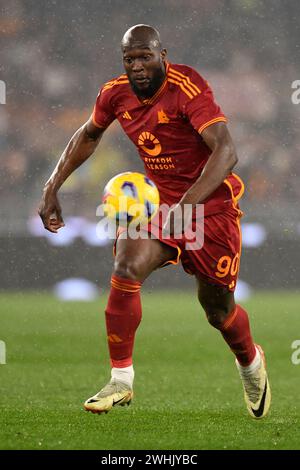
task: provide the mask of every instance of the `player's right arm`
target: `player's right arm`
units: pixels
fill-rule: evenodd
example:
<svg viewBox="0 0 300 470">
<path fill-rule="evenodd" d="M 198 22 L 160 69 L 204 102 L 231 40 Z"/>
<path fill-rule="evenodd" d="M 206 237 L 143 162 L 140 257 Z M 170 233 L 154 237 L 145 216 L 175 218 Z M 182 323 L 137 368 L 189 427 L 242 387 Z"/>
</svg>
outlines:
<svg viewBox="0 0 300 470">
<path fill-rule="evenodd" d="M 63 152 L 53 172 L 44 187 L 42 200 L 40 204 L 38 212 L 46 229 L 53 233 L 57 233 L 58 229 L 64 226 L 64 222 L 62 217 L 60 204 L 57 195 L 58 190 L 69 176 L 83 163 L 92 155 L 100 141 L 105 129 L 95 125 L 92 116 L 85 124 L 76 131 Z"/>
</svg>

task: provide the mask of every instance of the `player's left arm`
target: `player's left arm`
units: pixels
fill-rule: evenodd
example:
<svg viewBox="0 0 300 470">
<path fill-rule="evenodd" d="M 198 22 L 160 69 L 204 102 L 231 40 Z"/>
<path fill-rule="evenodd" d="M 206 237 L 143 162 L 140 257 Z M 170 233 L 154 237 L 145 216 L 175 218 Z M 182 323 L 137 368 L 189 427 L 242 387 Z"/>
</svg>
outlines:
<svg viewBox="0 0 300 470">
<path fill-rule="evenodd" d="M 196 181 L 183 196 L 180 202 L 180 205 L 187 204 L 200 204 L 218 188 L 234 167 L 238 160 L 233 141 L 226 125 L 224 122 L 217 122 L 207 127 L 202 131 L 201 135 L 203 139 L 212 152 L 200 176 Z"/>
<path fill-rule="evenodd" d="M 168 216 L 165 222 L 163 230 L 163 235 L 174 235 L 182 232 L 182 213 L 187 226 L 192 216 L 192 207 L 203 202 L 214 190 L 218 188 L 234 167 L 238 160 L 233 142 L 225 122 L 218 122 L 207 127 L 201 133 L 202 137 L 212 152 L 200 176 L 197 180 L 182 197 L 178 204 L 169 211 Z"/>
</svg>

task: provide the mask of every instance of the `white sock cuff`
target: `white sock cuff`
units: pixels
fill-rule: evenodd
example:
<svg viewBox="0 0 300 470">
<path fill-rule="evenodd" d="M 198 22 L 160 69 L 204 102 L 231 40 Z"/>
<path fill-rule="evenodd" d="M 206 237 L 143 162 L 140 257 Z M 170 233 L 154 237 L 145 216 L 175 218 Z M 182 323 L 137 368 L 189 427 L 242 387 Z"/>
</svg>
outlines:
<svg viewBox="0 0 300 470">
<path fill-rule="evenodd" d="M 133 365 L 123 368 L 119 368 L 113 367 L 111 370 L 111 377 L 116 379 L 122 382 L 128 384 L 132 389 L 134 378 L 134 372 Z"/>
<path fill-rule="evenodd" d="M 242 366 L 239 364 L 240 369 L 244 372 L 253 372 L 260 366 L 262 358 L 258 348 L 255 345 L 256 353 L 256 354 L 252 362 L 247 366 Z"/>
</svg>

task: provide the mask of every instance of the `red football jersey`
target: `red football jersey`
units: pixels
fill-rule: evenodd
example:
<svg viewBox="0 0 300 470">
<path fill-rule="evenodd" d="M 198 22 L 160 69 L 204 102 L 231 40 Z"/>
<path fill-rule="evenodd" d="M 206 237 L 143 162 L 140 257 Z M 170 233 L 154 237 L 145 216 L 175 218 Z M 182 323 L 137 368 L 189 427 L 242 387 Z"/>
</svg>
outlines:
<svg viewBox="0 0 300 470">
<path fill-rule="evenodd" d="M 197 180 L 211 153 L 201 136 L 202 131 L 211 124 L 222 121 L 228 122 L 219 106 L 215 103 L 212 91 L 207 82 L 190 66 L 167 63 L 165 82 L 151 99 L 140 100 L 132 90 L 126 73 L 106 83 L 101 89 L 97 98 L 93 114 L 93 121 L 96 126 L 106 129 L 114 119 L 118 119 L 125 132 L 137 147 L 140 156 L 143 161 L 146 173 L 157 185 L 162 203 L 172 204 L 177 203 L 193 183 Z M 224 204 L 232 204 L 232 198 L 242 194 L 242 184 L 239 179 L 230 175 L 225 182 L 205 200 L 205 215 L 217 212 L 224 209 Z"/>
</svg>

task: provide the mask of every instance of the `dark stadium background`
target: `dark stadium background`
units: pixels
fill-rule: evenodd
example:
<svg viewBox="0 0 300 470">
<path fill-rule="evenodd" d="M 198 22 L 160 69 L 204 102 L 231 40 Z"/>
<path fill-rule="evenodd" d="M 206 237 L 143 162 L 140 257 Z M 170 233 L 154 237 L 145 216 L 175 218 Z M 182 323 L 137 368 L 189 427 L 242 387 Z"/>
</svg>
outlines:
<svg viewBox="0 0 300 470">
<path fill-rule="evenodd" d="M 49 309 L 49 318 L 56 313 L 56 296 L 67 298 L 73 295 L 95 299 L 107 292 L 112 264 L 112 243 L 96 236 L 96 209 L 101 200 L 102 191 L 108 179 L 119 172 L 131 170 L 143 171 L 136 151 L 117 123 L 113 124 L 106 133 L 96 153 L 63 186 L 60 195 L 66 227 L 57 235 L 46 233 L 36 213 L 42 189 L 72 133 L 90 116 L 100 85 L 123 72 L 119 42 L 125 30 L 136 23 L 148 23 L 159 30 L 170 61 L 176 63 L 186 63 L 196 68 L 212 85 L 216 98 L 229 120 L 229 128 L 236 144 L 239 162 L 235 170 L 245 182 L 246 191 L 240 206 L 246 215 L 242 220 L 244 243 L 238 297 L 249 301 L 265 312 L 271 301 L 278 304 L 281 294 L 274 298 L 276 290 L 283 292 L 282 301 L 288 302 L 289 291 L 294 290 L 294 314 L 298 311 L 300 276 L 300 221 L 299 204 L 300 136 L 299 129 L 300 105 L 292 102 L 293 82 L 300 79 L 300 9 L 298 0 L 191 0 L 141 1 L 67 0 L 59 1 L 11 0 L 0 4 L 0 80 L 6 84 L 6 96 L 0 100 L 0 305 L 2 318 L 9 318 L 11 311 L 20 314 L 23 300 L 38 310 L 31 292 L 47 295 L 41 311 Z M 146 284 L 145 294 L 157 294 L 161 288 L 175 296 L 189 292 L 193 297 L 194 280 L 179 267 L 169 267 L 154 273 Z M 290 362 L 290 343 L 300 337 L 299 324 L 287 316 L 287 306 L 283 323 L 291 329 L 286 335 L 284 371 Z M 7 365 L 0 367 L 9 371 L 11 345 L 5 329 L 0 324 L 0 339 L 7 342 Z M 103 329 L 102 318 L 92 320 L 93 328 Z M 59 312 L 72 310 L 71 305 L 59 303 Z M 13 325 L 6 330 L 14 333 L 19 322 L 12 317 Z M 279 331 L 282 326 L 280 318 L 274 319 Z M 269 317 L 272 329 L 273 310 L 270 306 Z M 97 303 L 89 309 L 98 315 Z M 266 343 L 271 345 L 271 339 L 266 330 Z M 299 368 L 291 366 L 293 377 Z M 88 393 L 86 388 L 80 391 L 83 397 Z M 48 447 L 59 447 L 56 441 Z M 38 437 L 32 447 L 39 446 Z M 290 391 L 294 385 L 289 377 Z M 15 293 L 18 304 L 14 305 Z M 14 444 L 5 444 L 12 449 Z"/>
<path fill-rule="evenodd" d="M 246 183 L 246 192 L 241 205 L 245 213 L 243 224 L 261 224 L 246 227 L 255 249 L 245 246 L 240 277 L 256 288 L 297 287 L 300 279 L 299 154 L 300 147 L 299 126 L 299 105 L 291 103 L 292 82 L 300 77 L 298 3 L 293 1 L 263 2 L 254 0 L 208 1 L 189 1 L 145 2 L 85 1 L 44 2 L 15 0 L 2 8 L 1 20 L 0 79 L 6 83 L 6 105 L 0 105 L 0 181 L 1 259 L 0 286 L 6 289 L 52 288 L 55 282 L 66 277 L 82 277 L 105 284 L 111 267 L 110 248 L 93 247 L 81 238 L 83 219 L 78 233 L 76 220 L 67 225 L 76 231 L 59 247 L 54 248 L 49 237 L 39 229 L 40 221 L 34 220 L 43 185 L 71 135 L 91 113 L 96 95 L 101 84 L 122 72 L 119 42 L 124 31 L 134 22 L 145 21 L 157 27 L 168 50 L 170 61 L 189 64 L 199 70 L 212 84 L 217 99 L 229 119 L 229 126 L 236 143 L 239 159 L 237 170 Z M 103 187 L 110 177 L 122 171 L 142 168 L 134 148 L 116 123 L 111 126 L 97 152 L 63 187 L 61 195 L 64 216 L 81 218 L 97 224 L 96 207 L 100 203 Z M 188 278 L 178 268 L 171 284 L 177 287 Z M 162 273 L 166 282 L 171 276 Z"/>
</svg>

